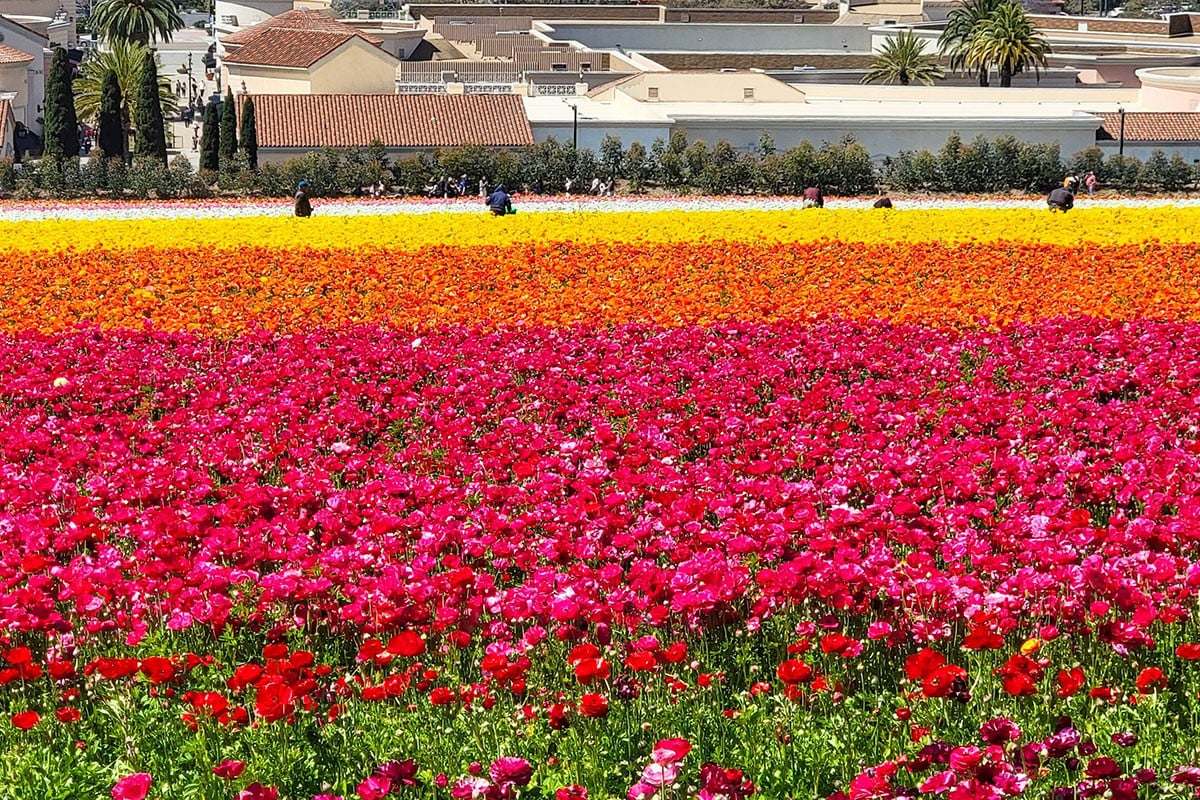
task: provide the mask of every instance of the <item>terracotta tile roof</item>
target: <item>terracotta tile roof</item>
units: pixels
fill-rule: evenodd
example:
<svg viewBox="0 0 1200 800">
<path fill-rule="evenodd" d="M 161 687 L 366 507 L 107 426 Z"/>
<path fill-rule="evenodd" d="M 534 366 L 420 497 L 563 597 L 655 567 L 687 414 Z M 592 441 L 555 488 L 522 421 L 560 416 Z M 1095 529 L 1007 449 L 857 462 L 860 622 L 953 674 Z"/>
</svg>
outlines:
<svg viewBox="0 0 1200 800">
<path fill-rule="evenodd" d="M 303 31 L 322 31 L 332 33 L 343 33 L 360 36 L 372 44 L 380 44 L 382 40 L 363 33 L 355 27 L 342 23 L 319 11 L 297 9 L 285 12 L 256 25 L 221 37 L 223 44 L 247 44 L 255 38 L 270 30 L 279 29 Z"/>
<path fill-rule="evenodd" d="M 309 67 L 355 37 L 351 34 L 320 31 L 305 31 L 282 29 L 273 29 L 262 34 L 228 54 L 224 59 L 226 63 L 302 68 Z"/>
<path fill-rule="evenodd" d="M 0 64 L 28 63 L 34 60 L 33 56 L 6 45 L 0 44 Z"/>
<path fill-rule="evenodd" d="M 470 144 L 488 147 L 524 146 L 533 144 L 533 136 L 521 97 L 514 95 L 459 95 L 404 94 L 400 95 L 254 95 L 259 147 L 268 148 L 364 147 L 377 139 L 389 147 L 418 148 L 452 147 Z"/>
<path fill-rule="evenodd" d="M 1137 142 L 1200 141 L 1200 113 L 1174 112 L 1126 112 L 1124 136 L 1126 142 Z M 1120 136 L 1120 113 L 1096 113 L 1102 120 L 1102 126 L 1097 135 L 1097 141 L 1118 141 Z"/>
</svg>

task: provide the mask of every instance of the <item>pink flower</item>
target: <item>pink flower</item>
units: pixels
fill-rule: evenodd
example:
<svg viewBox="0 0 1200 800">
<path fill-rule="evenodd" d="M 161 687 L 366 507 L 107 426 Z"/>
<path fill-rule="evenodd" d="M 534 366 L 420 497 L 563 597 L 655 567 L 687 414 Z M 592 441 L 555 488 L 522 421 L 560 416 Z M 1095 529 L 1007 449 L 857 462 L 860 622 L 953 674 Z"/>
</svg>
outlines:
<svg viewBox="0 0 1200 800">
<path fill-rule="evenodd" d="M 645 800 L 655 794 L 657 787 L 641 781 L 631 786 L 627 793 L 627 800 Z"/>
<path fill-rule="evenodd" d="M 389 794 L 391 787 L 391 780 L 385 776 L 373 775 L 360 782 L 356 788 L 356 790 L 361 800 L 381 800 Z"/>
<path fill-rule="evenodd" d="M 236 800 L 277 800 L 278 796 L 278 789 L 275 787 L 266 787 L 257 782 L 253 782 L 236 795 Z"/>
<path fill-rule="evenodd" d="M 530 762 L 522 758 L 512 757 L 500 757 L 493 761 L 489 769 L 489 775 L 494 783 L 501 784 L 509 784 L 519 786 L 527 786 L 531 779 L 533 770 Z"/>
<path fill-rule="evenodd" d="M 481 800 L 485 798 L 491 785 L 487 779 L 472 777 L 465 777 L 455 782 L 451 789 L 451 795 L 458 800 Z"/>
<path fill-rule="evenodd" d="M 134 773 L 121 779 L 113 786 L 111 793 L 113 800 L 143 800 L 147 797 L 152 781 L 152 776 L 148 773 Z"/>
<path fill-rule="evenodd" d="M 678 738 L 661 740 L 656 744 L 651 757 L 654 764 L 667 765 L 680 761 L 689 753 L 692 748 L 691 744 L 686 739 Z"/>
<path fill-rule="evenodd" d="M 225 760 L 213 767 L 212 772 L 217 776 L 226 779 L 233 779 L 239 777 L 243 772 L 246 766 L 245 762 L 233 760 Z"/>
<path fill-rule="evenodd" d="M 641 777 L 641 782 L 653 786 L 663 786 L 672 784 L 679 775 L 679 769 L 677 765 L 673 764 L 662 764 L 652 763 L 643 770 Z"/>
</svg>

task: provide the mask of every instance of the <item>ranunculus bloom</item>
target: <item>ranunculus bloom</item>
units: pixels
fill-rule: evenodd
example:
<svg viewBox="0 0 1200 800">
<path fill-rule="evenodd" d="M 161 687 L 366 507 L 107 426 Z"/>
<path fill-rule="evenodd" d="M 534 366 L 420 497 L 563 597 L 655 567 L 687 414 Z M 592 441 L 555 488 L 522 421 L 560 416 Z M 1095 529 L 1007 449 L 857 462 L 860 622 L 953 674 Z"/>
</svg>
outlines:
<svg viewBox="0 0 1200 800">
<path fill-rule="evenodd" d="M 245 769 L 246 763 L 241 761 L 233 760 L 225 760 L 213 767 L 212 772 L 217 776 L 226 779 L 233 779 L 239 777 Z"/>
<path fill-rule="evenodd" d="M 10 720 L 13 726 L 21 730 L 29 730 L 36 726 L 40 720 L 40 715 L 36 712 L 31 710 L 27 710 L 13 715 Z"/>
<path fill-rule="evenodd" d="M 680 738 L 662 739 L 656 744 L 652 752 L 651 759 L 655 764 L 664 765 L 672 764 L 682 760 L 691 750 L 692 746 L 688 740 Z"/>
<path fill-rule="evenodd" d="M 531 780 L 533 771 L 530 762 L 523 758 L 511 757 L 501 757 L 494 760 L 489 768 L 489 775 L 492 781 L 499 784 L 510 784 L 518 786 L 526 786 Z"/>
<path fill-rule="evenodd" d="M 257 782 L 253 782 L 236 795 L 236 800 L 277 800 L 278 796 L 278 788 L 271 786 L 264 786 Z"/>
<path fill-rule="evenodd" d="M 377 775 L 372 775 L 358 784 L 356 790 L 361 800 L 381 800 L 389 794 L 391 787 L 391 780 L 385 776 Z"/>
<path fill-rule="evenodd" d="M 582 716 L 592 718 L 603 718 L 608 715 L 609 707 L 607 698 L 600 694 L 596 693 L 586 693 L 580 698 L 579 711 Z"/>
<path fill-rule="evenodd" d="M 555 793 L 555 800 L 588 800 L 588 793 L 585 787 L 578 785 L 569 785 L 557 789 Z"/>
<path fill-rule="evenodd" d="M 111 794 L 113 800 L 146 800 L 152 781 L 152 776 L 148 773 L 134 773 L 121 779 L 112 787 Z"/>
<path fill-rule="evenodd" d="M 675 763 L 665 764 L 653 763 L 645 767 L 641 775 L 641 781 L 652 786 L 663 786 L 672 784 L 677 778 L 679 774 L 679 768 Z"/>
</svg>

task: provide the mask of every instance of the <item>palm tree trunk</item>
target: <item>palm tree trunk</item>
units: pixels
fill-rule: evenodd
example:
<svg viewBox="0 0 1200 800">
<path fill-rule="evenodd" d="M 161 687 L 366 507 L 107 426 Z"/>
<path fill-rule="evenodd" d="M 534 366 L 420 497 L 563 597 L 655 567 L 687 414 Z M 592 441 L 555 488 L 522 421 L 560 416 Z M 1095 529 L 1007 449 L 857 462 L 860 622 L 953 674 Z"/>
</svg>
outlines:
<svg viewBox="0 0 1200 800">
<path fill-rule="evenodd" d="M 1000 85 L 1002 88 L 1011 87 L 1011 84 L 1013 72 L 1007 65 L 1002 65 L 1000 69 Z"/>
<path fill-rule="evenodd" d="M 989 75 L 987 66 L 983 66 L 979 68 L 978 76 L 979 87 L 989 87 Z"/>
</svg>

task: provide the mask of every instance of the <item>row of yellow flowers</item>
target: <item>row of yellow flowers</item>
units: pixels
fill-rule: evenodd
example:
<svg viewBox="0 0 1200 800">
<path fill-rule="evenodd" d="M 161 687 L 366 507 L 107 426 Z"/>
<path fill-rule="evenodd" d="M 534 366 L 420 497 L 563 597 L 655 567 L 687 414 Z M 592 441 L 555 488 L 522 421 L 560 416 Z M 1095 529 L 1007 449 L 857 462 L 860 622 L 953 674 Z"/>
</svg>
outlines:
<svg viewBox="0 0 1200 800">
<path fill-rule="evenodd" d="M 1200 242 L 1200 208 L 1086 208 L 1067 215 L 1053 215 L 1042 209 L 865 210 L 861 209 L 619 212 L 534 213 L 496 219 L 481 212 L 296 218 L 272 217 L 16 222 L 0 220 L 0 250 L 46 250 L 150 247 L 168 250 L 197 247 L 239 249 L 249 245 L 280 248 L 385 248 L 415 250 L 447 243 L 465 247 L 536 242 L 671 242 L 710 241 L 799 243 L 825 239 L 863 243 L 918 242 L 964 243 L 1009 241 L 1076 246 L 1107 246 L 1151 241 Z"/>
</svg>

